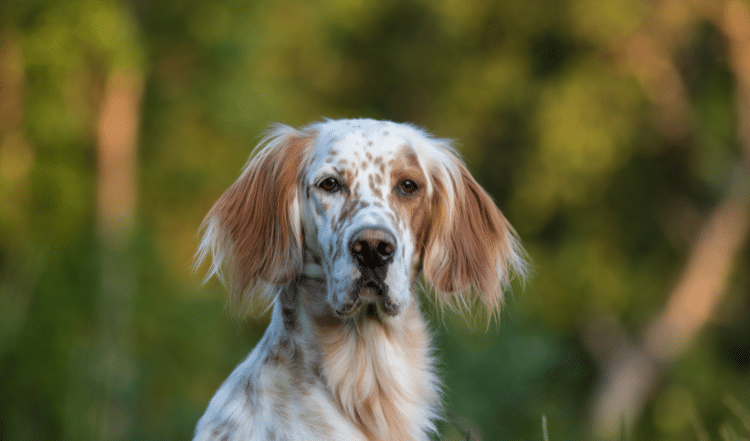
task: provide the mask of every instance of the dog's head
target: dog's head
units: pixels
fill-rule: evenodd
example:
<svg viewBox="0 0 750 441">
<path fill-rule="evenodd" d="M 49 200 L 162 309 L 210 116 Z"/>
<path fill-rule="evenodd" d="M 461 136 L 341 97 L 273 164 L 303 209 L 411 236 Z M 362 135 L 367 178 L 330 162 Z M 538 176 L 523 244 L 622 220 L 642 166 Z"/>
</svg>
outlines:
<svg viewBox="0 0 750 441">
<path fill-rule="evenodd" d="M 340 318 L 352 317 L 368 304 L 367 312 L 395 316 L 413 299 L 412 286 L 420 270 L 443 299 L 462 294 L 475 295 L 493 312 L 498 309 L 510 271 L 523 274 L 524 264 L 513 230 L 485 191 L 475 181 L 447 143 L 430 137 L 422 131 L 408 125 L 368 120 L 340 120 L 314 124 L 298 131 L 281 125 L 264 140 L 238 180 L 223 194 L 204 220 L 204 232 L 198 255 L 199 262 L 212 252 L 213 264 L 209 275 L 217 273 L 227 284 L 234 299 L 243 299 L 243 293 L 263 291 L 273 293 L 275 288 L 301 278 L 325 280 L 327 305 Z"/>
</svg>

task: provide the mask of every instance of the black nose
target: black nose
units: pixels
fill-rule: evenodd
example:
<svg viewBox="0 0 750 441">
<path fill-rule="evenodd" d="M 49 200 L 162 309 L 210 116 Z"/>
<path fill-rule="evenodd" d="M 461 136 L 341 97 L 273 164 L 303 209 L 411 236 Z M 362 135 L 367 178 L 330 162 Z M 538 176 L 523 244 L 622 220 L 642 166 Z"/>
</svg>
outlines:
<svg viewBox="0 0 750 441">
<path fill-rule="evenodd" d="M 391 261 L 396 250 L 396 242 L 394 237 L 384 229 L 380 228 L 363 228 L 355 233 L 349 245 L 350 252 L 360 265 L 371 268 L 383 266 Z"/>
</svg>

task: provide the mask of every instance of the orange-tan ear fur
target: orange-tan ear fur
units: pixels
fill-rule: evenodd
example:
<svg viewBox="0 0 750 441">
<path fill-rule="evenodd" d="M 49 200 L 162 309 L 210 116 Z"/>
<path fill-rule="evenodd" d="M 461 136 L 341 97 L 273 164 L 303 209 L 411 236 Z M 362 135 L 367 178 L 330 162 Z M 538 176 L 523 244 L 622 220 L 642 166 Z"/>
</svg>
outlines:
<svg viewBox="0 0 750 441">
<path fill-rule="evenodd" d="M 433 174 L 432 215 L 425 243 L 423 270 L 426 278 L 440 294 L 461 296 L 465 292 L 474 291 L 490 313 L 497 311 L 502 300 L 503 290 L 513 273 L 524 276 L 526 271 L 522 250 L 513 229 L 490 197 L 473 178 L 463 164 L 451 154 L 452 164 Z"/>
<path fill-rule="evenodd" d="M 216 274 L 228 288 L 231 302 L 243 303 L 245 291 L 269 293 L 269 288 L 291 281 L 301 269 L 303 260 L 301 224 L 298 197 L 298 183 L 305 159 L 306 151 L 311 139 L 288 127 L 280 126 L 266 137 L 258 146 L 257 154 L 250 160 L 239 178 L 218 200 L 202 222 L 202 238 L 196 258 L 197 266 L 211 253 L 213 262 L 207 277 Z M 267 298 L 260 301 L 264 303 L 272 299 Z"/>
</svg>

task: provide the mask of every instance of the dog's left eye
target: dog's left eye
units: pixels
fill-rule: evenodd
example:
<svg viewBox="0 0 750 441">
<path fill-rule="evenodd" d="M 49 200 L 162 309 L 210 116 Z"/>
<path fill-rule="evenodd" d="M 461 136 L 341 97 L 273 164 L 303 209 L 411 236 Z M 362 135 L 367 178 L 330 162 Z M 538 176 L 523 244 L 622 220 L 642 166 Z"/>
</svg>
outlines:
<svg viewBox="0 0 750 441">
<path fill-rule="evenodd" d="M 410 195 L 414 193 L 418 190 L 419 190 L 419 187 L 417 183 L 411 180 L 405 180 L 400 183 L 398 188 L 403 195 Z"/>
<path fill-rule="evenodd" d="M 325 191 L 330 193 L 334 193 L 341 189 L 341 185 L 338 180 L 332 177 L 329 177 L 324 179 L 318 183 L 318 187 Z"/>
</svg>

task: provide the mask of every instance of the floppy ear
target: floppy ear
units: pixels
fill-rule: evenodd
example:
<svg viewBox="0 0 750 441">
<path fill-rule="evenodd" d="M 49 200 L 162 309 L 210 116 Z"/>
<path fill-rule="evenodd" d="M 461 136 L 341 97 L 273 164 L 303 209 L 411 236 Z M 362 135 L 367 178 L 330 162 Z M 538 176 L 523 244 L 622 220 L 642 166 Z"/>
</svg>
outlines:
<svg viewBox="0 0 750 441">
<path fill-rule="evenodd" d="M 268 288 L 290 282 L 301 270 L 303 258 L 301 222 L 299 211 L 298 184 L 305 160 L 306 148 L 312 139 L 288 127 L 280 126 L 266 137 L 257 148 L 257 153 L 248 163 L 239 178 L 218 200 L 204 219 L 201 228 L 203 232 L 201 241 L 196 257 L 196 267 L 211 253 L 213 262 L 206 278 L 216 274 L 229 290 L 231 301 L 242 303 L 243 293 L 256 291 L 270 295 Z"/>
<path fill-rule="evenodd" d="M 432 219 L 428 228 L 423 259 L 423 270 L 426 278 L 440 294 L 460 296 L 467 292 L 474 291 L 490 313 L 497 311 L 502 300 L 503 290 L 509 281 L 512 271 L 521 276 L 525 275 L 525 265 L 522 250 L 513 229 L 490 197 L 473 178 L 460 160 L 450 153 L 450 164 L 438 170 L 433 170 Z"/>
</svg>

